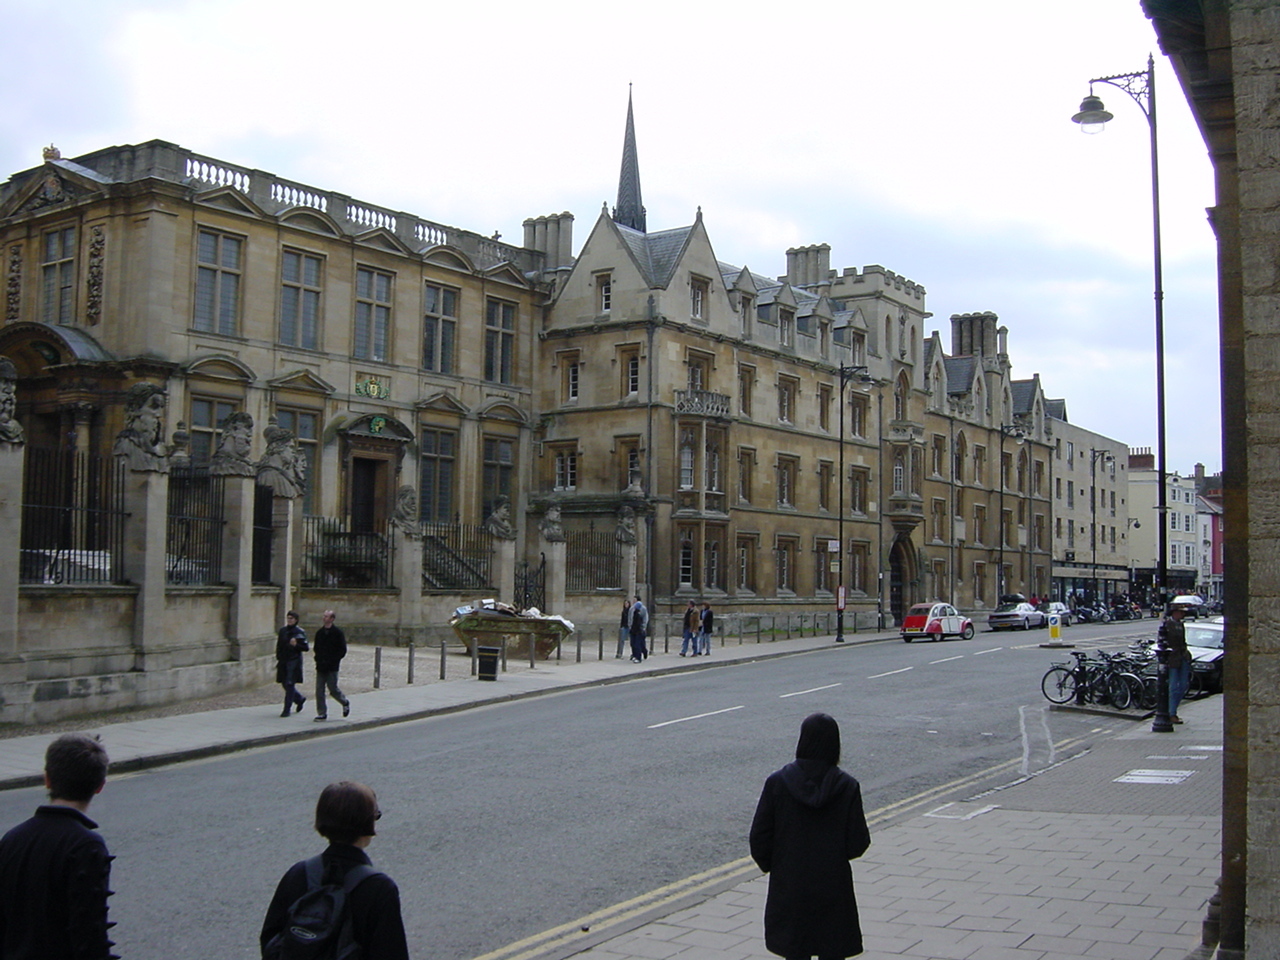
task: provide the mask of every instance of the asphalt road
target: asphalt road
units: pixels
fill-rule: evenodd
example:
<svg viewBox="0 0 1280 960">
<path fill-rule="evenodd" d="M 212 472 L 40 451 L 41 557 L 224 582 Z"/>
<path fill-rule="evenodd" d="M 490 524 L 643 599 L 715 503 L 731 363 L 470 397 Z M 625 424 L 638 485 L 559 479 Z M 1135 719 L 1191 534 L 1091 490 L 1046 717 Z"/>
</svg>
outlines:
<svg viewBox="0 0 1280 960">
<path fill-rule="evenodd" d="M 746 833 L 763 778 L 792 757 L 800 720 L 811 711 L 828 711 L 841 722 L 844 744 L 842 765 L 862 781 L 866 808 L 907 814 L 911 797 L 966 796 L 1057 760 L 1061 744 L 1107 733 L 1124 721 L 1046 711 L 1038 681 L 1055 653 L 1038 648 L 1045 631 L 979 634 L 972 641 L 871 643 L 572 692 L 411 723 L 160 769 L 111 780 L 91 809 L 115 855 L 112 911 L 121 955 L 132 960 L 257 957 L 256 931 L 277 879 L 289 864 L 322 848 L 309 824 L 322 785 L 341 778 L 365 781 L 377 790 L 384 815 L 369 854 L 399 883 L 414 956 L 464 960 L 746 855 Z M 0 793 L 0 824 L 18 823 L 42 799 L 39 790 Z M 1155 628 L 1149 623 L 1070 627 L 1070 640 L 1144 634 Z"/>
</svg>

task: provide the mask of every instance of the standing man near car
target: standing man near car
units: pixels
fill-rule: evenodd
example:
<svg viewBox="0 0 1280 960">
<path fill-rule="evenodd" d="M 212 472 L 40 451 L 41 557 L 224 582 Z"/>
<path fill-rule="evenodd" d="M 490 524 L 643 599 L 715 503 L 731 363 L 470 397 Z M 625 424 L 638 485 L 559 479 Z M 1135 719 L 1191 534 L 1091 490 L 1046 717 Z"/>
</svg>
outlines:
<svg viewBox="0 0 1280 960">
<path fill-rule="evenodd" d="M 317 722 L 327 720 L 326 686 L 342 706 L 344 719 L 350 712 L 350 702 L 338 686 L 338 673 L 341 661 L 348 652 L 344 632 L 335 625 L 335 611 L 325 610 L 322 617 L 323 625 L 315 634 L 314 647 L 316 674 L 316 692 Z"/>
<path fill-rule="evenodd" d="M 1183 619 L 1186 614 L 1186 607 L 1181 604 L 1171 604 L 1167 616 L 1162 622 L 1158 632 L 1158 646 L 1168 651 L 1168 710 L 1170 721 L 1176 725 L 1185 722 L 1177 716 L 1177 710 L 1189 684 L 1191 667 L 1191 659 L 1187 646 Z"/>
</svg>

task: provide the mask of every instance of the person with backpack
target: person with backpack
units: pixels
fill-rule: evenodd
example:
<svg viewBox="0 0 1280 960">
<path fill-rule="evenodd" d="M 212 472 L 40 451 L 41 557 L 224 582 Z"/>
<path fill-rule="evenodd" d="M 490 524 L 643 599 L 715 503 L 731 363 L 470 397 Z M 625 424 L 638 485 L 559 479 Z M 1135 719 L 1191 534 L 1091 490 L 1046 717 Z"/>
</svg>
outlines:
<svg viewBox="0 0 1280 960">
<path fill-rule="evenodd" d="M 391 878 L 373 868 L 365 850 L 376 834 L 375 823 L 381 816 L 374 791 L 362 783 L 345 781 L 325 786 L 316 806 L 315 830 L 330 841 L 326 850 L 318 856 L 293 864 L 280 881 L 266 913 L 260 936 L 262 960 L 408 960 L 409 955 L 401 912 L 398 887 Z"/>
</svg>

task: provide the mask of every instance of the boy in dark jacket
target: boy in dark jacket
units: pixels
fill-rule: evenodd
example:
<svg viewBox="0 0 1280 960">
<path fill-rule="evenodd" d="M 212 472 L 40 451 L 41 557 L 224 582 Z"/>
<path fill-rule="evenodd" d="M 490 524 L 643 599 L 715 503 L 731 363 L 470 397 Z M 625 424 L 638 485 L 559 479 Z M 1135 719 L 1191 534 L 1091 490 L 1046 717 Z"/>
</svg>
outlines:
<svg viewBox="0 0 1280 960">
<path fill-rule="evenodd" d="M 97 824 L 86 815 L 91 800 L 104 787 L 108 765 L 107 754 L 98 739 L 81 734 L 65 734 L 55 739 L 46 752 L 45 779 L 51 802 L 38 808 L 35 816 L 10 830 L 0 841 L 0 956 L 17 960 L 49 960 L 74 957 L 89 960 L 111 960 L 113 943 L 109 936 L 108 905 L 111 857 L 101 836 L 95 832 Z"/>
<path fill-rule="evenodd" d="M 289 716 L 293 707 L 300 713 L 306 699 L 295 687 L 303 681 L 302 654 L 309 649 L 305 632 L 298 624 L 298 614 L 291 610 L 286 614 L 286 624 L 278 632 L 276 651 L 277 663 L 277 682 L 283 686 L 285 699 L 282 717 Z"/>
</svg>

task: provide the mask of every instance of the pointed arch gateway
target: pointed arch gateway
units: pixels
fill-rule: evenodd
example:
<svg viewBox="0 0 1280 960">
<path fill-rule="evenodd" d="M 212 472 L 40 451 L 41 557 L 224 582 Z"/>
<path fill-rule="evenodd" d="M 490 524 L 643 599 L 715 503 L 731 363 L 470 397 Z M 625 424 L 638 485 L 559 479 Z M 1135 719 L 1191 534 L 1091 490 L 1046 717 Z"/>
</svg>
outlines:
<svg viewBox="0 0 1280 960">
<path fill-rule="evenodd" d="M 891 615 L 895 624 L 901 624 L 905 610 L 922 598 L 918 597 L 920 580 L 919 567 L 919 558 L 915 547 L 909 538 L 899 535 L 895 539 L 889 549 L 889 606 Z"/>
</svg>

